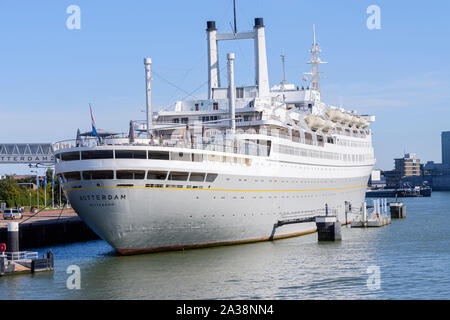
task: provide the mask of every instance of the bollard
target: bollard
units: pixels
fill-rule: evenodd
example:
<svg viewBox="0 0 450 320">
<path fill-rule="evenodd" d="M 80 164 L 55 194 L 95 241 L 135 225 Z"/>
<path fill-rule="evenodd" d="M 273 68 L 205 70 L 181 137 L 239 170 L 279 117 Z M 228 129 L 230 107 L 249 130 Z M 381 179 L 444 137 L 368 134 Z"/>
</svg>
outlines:
<svg viewBox="0 0 450 320">
<path fill-rule="evenodd" d="M 11 259 L 13 259 L 14 254 L 18 254 L 19 250 L 19 226 L 18 222 L 8 222 L 8 226 L 7 231 L 8 231 L 7 244 L 7 249 L 9 253 L 13 253 L 11 255 Z"/>
</svg>

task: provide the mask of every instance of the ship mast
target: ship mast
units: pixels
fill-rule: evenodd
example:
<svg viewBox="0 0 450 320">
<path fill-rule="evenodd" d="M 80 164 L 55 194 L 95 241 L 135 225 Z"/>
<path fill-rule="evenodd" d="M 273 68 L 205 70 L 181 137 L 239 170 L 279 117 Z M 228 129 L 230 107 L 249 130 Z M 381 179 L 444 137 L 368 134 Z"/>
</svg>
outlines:
<svg viewBox="0 0 450 320">
<path fill-rule="evenodd" d="M 237 30 L 236 15 L 236 4 L 235 0 L 233 0 L 234 17 L 234 34 L 237 34 Z"/>
<path fill-rule="evenodd" d="M 311 65 L 311 72 L 308 73 L 304 73 L 310 75 L 310 89 L 317 91 L 320 93 L 321 92 L 320 87 L 320 75 L 319 68 L 319 64 L 326 63 L 328 62 L 325 62 L 321 61 L 321 60 L 318 56 L 318 54 L 322 51 L 319 46 L 320 45 L 316 42 L 316 38 L 315 25 L 313 25 L 313 43 L 312 47 L 309 51 L 311 54 L 311 58 L 309 62 L 307 63 Z"/>
</svg>

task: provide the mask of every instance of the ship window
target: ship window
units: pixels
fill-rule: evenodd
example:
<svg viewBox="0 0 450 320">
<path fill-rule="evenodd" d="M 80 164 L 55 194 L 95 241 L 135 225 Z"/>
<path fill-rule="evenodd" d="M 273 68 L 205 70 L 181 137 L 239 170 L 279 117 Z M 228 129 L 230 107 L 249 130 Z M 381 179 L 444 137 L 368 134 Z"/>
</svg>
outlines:
<svg viewBox="0 0 450 320">
<path fill-rule="evenodd" d="M 205 173 L 198 173 L 192 172 L 190 176 L 189 181 L 192 181 L 203 182 L 205 177 Z"/>
<path fill-rule="evenodd" d="M 189 174 L 186 172 L 170 172 L 169 175 L 168 180 L 186 181 L 187 181 L 188 177 Z"/>
<path fill-rule="evenodd" d="M 206 182 L 214 182 L 218 175 L 219 174 L 212 173 L 208 173 L 206 177 Z"/>
<path fill-rule="evenodd" d="M 213 104 L 213 110 L 218 110 L 218 104 L 219 103 L 215 102 Z"/>
<path fill-rule="evenodd" d="M 244 98 L 244 88 L 240 87 L 238 88 L 236 88 L 236 98 Z"/>
<path fill-rule="evenodd" d="M 71 181 L 76 181 L 81 180 L 81 177 L 80 172 L 66 172 L 63 174 L 66 180 L 66 181 L 70 182 Z"/>
<path fill-rule="evenodd" d="M 190 153 L 176 152 L 172 152 L 171 155 L 171 160 L 184 161 L 191 161 L 191 155 Z"/>
<path fill-rule="evenodd" d="M 145 159 L 147 158 L 146 151 L 144 150 L 116 150 L 115 153 L 115 158 L 118 159 L 124 158 L 131 159 L 129 158 L 136 159 Z"/>
<path fill-rule="evenodd" d="M 169 160 L 169 153 L 167 152 L 149 151 L 148 154 L 148 159 L 163 160 Z"/>
<path fill-rule="evenodd" d="M 77 152 L 70 152 L 62 153 L 61 156 L 62 161 L 69 161 L 80 160 L 80 154 L 77 150 Z"/>
<path fill-rule="evenodd" d="M 146 187 L 155 188 L 162 188 L 165 186 L 162 184 L 146 184 Z"/>
<path fill-rule="evenodd" d="M 117 169 L 116 174 L 117 179 L 144 179 L 145 177 L 145 171 L 143 170 L 118 170 Z"/>
<path fill-rule="evenodd" d="M 203 154 L 199 154 L 193 153 L 192 156 L 192 161 L 197 162 L 203 162 Z"/>
<path fill-rule="evenodd" d="M 100 170 L 96 171 L 83 171 L 82 174 L 84 180 L 94 180 L 109 179 L 113 179 L 114 175 L 113 171 L 111 170 Z"/>
<path fill-rule="evenodd" d="M 167 175 L 167 171 L 148 171 L 147 179 L 164 180 L 165 180 Z"/>
<path fill-rule="evenodd" d="M 81 158 L 82 160 L 97 159 L 112 159 L 113 157 L 113 150 L 97 150 L 95 151 L 82 151 L 81 154 Z"/>
</svg>

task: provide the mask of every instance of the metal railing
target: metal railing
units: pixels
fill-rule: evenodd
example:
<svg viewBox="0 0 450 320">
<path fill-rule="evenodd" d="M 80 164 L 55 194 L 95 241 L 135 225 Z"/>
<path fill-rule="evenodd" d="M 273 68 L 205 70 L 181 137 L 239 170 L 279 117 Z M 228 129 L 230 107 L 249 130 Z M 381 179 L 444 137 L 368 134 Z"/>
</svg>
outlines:
<svg viewBox="0 0 450 320">
<path fill-rule="evenodd" d="M 38 252 L 20 251 L 18 252 L 1 252 L 0 254 L 0 258 L 4 258 L 11 261 L 28 260 L 38 259 Z"/>
<path fill-rule="evenodd" d="M 184 139 L 180 138 L 176 139 L 142 138 L 136 138 L 131 140 L 127 137 L 115 137 L 104 138 L 100 144 L 97 138 L 90 138 L 81 140 L 68 140 L 55 143 L 54 148 L 55 151 L 71 148 L 86 147 L 109 146 L 150 146 L 161 147 L 182 148 L 187 149 L 213 151 L 245 155 L 260 156 L 268 156 L 270 151 L 270 146 L 248 140 L 228 139 L 224 140 L 219 137 L 205 138 Z"/>
</svg>

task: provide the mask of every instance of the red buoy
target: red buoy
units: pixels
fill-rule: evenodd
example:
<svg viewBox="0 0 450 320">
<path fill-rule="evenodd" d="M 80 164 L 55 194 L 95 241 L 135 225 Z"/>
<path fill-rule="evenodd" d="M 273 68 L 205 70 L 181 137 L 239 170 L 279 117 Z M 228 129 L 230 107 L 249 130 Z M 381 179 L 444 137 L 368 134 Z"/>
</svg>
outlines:
<svg viewBox="0 0 450 320">
<path fill-rule="evenodd" d="M 6 248 L 6 244 L 4 243 L 0 243 L 0 252 L 5 252 L 7 247 Z"/>
</svg>

